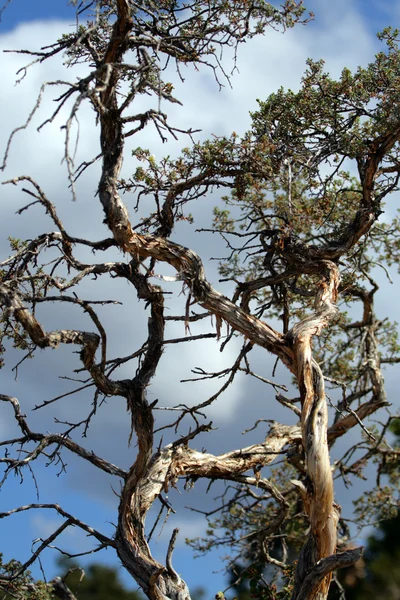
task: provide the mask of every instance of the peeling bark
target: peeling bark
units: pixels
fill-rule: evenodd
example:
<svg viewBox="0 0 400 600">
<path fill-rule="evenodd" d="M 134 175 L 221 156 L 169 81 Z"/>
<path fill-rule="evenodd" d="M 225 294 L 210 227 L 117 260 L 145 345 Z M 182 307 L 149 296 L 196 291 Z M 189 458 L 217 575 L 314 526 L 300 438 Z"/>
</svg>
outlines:
<svg viewBox="0 0 400 600">
<path fill-rule="evenodd" d="M 339 281 L 338 269 L 334 263 L 326 261 L 320 265 L 324 271 L 316 301 L 316 312 L 295 326 L 288 336 L 293 342 L 296 357 L 297 377 L 301 396 L 302 410 L 301 417 L 303 444 L 305 455 L 306 483 L 301 489 L 304 506 L 310 520 L 310 536 L 300 555 L 292 600 L 296 600 L 307 572 L 319 561 L 335 553 L 336 547 L 336 531 L 338 516 L 334 503 L 333 481 L 330 462 L 327 437 L 328 417 L 323 376 L 319 367 L 312 358 L 311 343 L 312 337 L 319 334 L 322 330 L 336 314 L 335 304 Z M 330 586 L 331 572 L 320 583 L 312 598 L 319 600 L 326 598 Z"/>
</svg>

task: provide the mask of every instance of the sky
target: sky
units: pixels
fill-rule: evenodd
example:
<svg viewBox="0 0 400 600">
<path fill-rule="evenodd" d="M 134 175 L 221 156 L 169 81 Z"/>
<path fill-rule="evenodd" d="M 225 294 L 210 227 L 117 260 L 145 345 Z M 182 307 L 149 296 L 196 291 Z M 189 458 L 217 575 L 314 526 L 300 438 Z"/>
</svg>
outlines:
<svg viewBox="0 0 400 600">
<path fill-rule="evenodd" d="M 337 77 L 344 66 L 355 68 L 372 60 L 380 46 L 374 34 L 385 26 L 398 23 L 400 8 L 396 2 L 376 0 L 325 0 L 305 5 L 315 12 L 315 20 L 305 27 L 299 26 L 282 35 L 273 31 L 244 45 L 239 50 L 238 69 L 232 78 L 232 88 L 227 85 L 219 90 L 210 73 L 187 70 L 183 85 L 172 72 L 171 77 L 183 106 L 168 107 L 172 123 L 201 129 L 200 138 L 246 131 L 250 123 L 249 111 L 256 109 L 256 98 L 263 99 L 279 87 L 298 88 L 307 58 L 325 58 L 327 70 Z M 55 203 L 67 229 L 77 236 L 99 239 L 107 236 L 99 203 L 95 199 L 97 167 L 93 167 L 77 186 L 77 202 L 72 201 L 62 160 L 64 149 L 59 120 L 37 133 L 36 127 L 52 105 L 52 93 L 46 93 L 28 132 L 20 131 L 11 149 L 3 180 L 29 173 L 42 184 L 51 200 Z M 42 503 L 56 499 L 68 510 L 111 536 L 117 500 L 118 482 L 99 474 L 89 466 L 68 455 L 68 472 L 58 476 L 57 468 L 40 466 L 35 470 Z M 66 374 L 79 367 L 78 357 L 68 347 L 40 353 L 34 360 L 21 365 L 17 379 L 10 363 L 2 370 L 0 392 L 18 397 L 33 427 L 57 430 L 53 412 L 30 412 L 35 405 L 69 389 L 70 382 L 57 378 L 61 366 Z M 243 376 L 207 414 L 219 429 L 216 438 L 202 437 L 197 443 L 216 453 L 243 445 L 242 431 L 259 418 L 270 418 L 286 422 L 290 419 L 283 408 L 274 404 L 272 391 L 255 382 L 249 383 Z M 222 369 L 232 364 L 240 344 L 238 340 L 221 355 L 217 346 L 206 342 L 168 348 L 159 373 L 150 389 L 150 397 L 162 397 L 164 407 L 171 407 L 177 402 L 196 404 L 215 390 L 214 383 L 179 385 L 182 373 L 190 378 L 190 368 Z M 4 9 L 0 26 L 0 49 L 37 48 L 51 43 L 74 26 L 74 9 L 63 0 L 13 0 Z M 204 532 L 204 521 L 183 507 L 190 503 L 198 508 L 213 506 L 213 493 L 204 499 L 203 486 L 199 485 L 184 498 L 172 492 L 173 504 L 183 510 L 168 522 L 153 549 L 155 556 L 163 560 L 172 528 L 178 526 L 182 531 L 175 554 L 175 566 L 191 586 L 205 585 L 212 594 L 225 586 L 218 552 L 194 560 L 192 552 L 183 543 L 185 537 L 194 537 Z M 0 154 L 4 151 L 9 133 L 27 118 L 43 81 L 59 79 L 64 70 L 60 59 L 34 66 L 19 85 L 15 85 L 17 70 L 27 63 L 25 56 L 7 53 L 1 55 L 2 83 L 0 90 Z M 146 315 L 125 284 L 105 279 L 96 283 L 96 293 L 124 301 L 124 307 L 103 307 L 101 315 L 112 327 L 114 333 L 108 341 L 111 355 L 128 353 L 145 339 Z M 129 425 L 123 400 L 111 398 L 102 406 L 84 443 L 111 461 L 125 468 L 133 461 L 135 449 L 127 446 Z M 1 524 L 1 539 L 7 540 L 4 549 L 7 558 L 27 559 L 33 539 L 48 535 L 60 521 L 56 516 L 41 511 L 5 519 Z M 14 215 L 23 200 L 17 189 L 2 188 L 0 256 L 8 255 L 7 234 L 25 239 L 46 231 L 51 227 L 47 218 L 37 207 L 19 216 Z M 209 259 L 224 250 L 213 235 L 204 242 L 197 238 L 189 226 L 183 224 L 177 231 L 175 241 L 190 246 L 204 257 L 208 278 L 219 287 L 217 265 Z M 36 483 L 27 475 L 22 485 L 18 478 L 8 480 L 0 492 L 0 511 L 35 501 Z M 77 158 L 95 155 L 98 148 L 98 133 L 88 110 L 82 109 Z M 148 147 L 157 158 L 165 154 L 175 155 L 188 141 L 169 142 L 163 146 L 153 132 L 147 131 L 133 140 L 131 149 L 137 146 Z M 56 417 L 62 421 L 86 412 L 91 402 L 91 394 L 82 394 L 56 406 Z M 216 197 L 203 199 L 194 212 L 197 227 L 209 225 Z M 63 536 L 64 548 L 85 551 L 89 542 L 74 528 Z M 269 378 L 274 361 L 259 350 L 255 355 L 255 366 Z M 0 435 L 9 437 L 13 426 L 8 414 L 8 407 L 0 406 Z M 59 325 L 57 309 L 47 308 L 39 313 L 48 330 Z M 55 551 L 46 551 L 42 562 L 50 577 L 56 574 Z M 63 314 L 63 329 L 76 325 L 76 309 L 67 307 Z M 394 313 L 389 294 L 383 294 L 380 307 L 385 315 Z M 394 369 L 386 374 L 389 394 L 395 395 L 395 373 Z M 175 324 L 169 328 L 169 337 L 184 337 L 183 325 Z M 111 552 L 105 557 L 99 554 L 88 558 L 118 564 Z M 171 312 L 184 305 L 184 298 L 178 296 L 169 306 Z M 126 159 L 122 175 L 132 173 L 132 164 Z M 287 375 L 278 369 L 277 381 L 288 381 Z M 246 445 L 257 441 L 257 432 L 246 438 Z M 134 199 L 128 198 L 127 203 L 134 219 Z M 82 293 L 93 293 L 92 283 L 86 283 Z M 134 311 L 134 319 L 126 320 L 126 310 Z M 37 564 L 33 569 L 35 576 L 41 575 Z M 171 274 L 167 267 L 162 267 L 162 275 Z M 341 503 L 350 502 L 346 497 L 339 497 Z M 202 330 L 193 326 L 192 334 Z"/>
</svg>

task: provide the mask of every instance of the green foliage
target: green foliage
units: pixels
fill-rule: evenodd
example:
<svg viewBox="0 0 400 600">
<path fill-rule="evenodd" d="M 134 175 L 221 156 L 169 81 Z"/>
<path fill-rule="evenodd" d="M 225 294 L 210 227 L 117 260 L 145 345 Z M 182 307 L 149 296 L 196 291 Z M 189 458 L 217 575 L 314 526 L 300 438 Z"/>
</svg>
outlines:
<svg viewBox="0 0 400 600">
<path fill-rule="evenodd" d="M 397 448 L 400 444 L 400 418 L 397 417 L 392 419 L 390 424 L 389 427 L 389 431 L 398 438 L 396 441 Z"/>
<path fill-rule="evenodd" d="M 46 583 L 42 581 L 35 581 L 32 577 L 30 571 L 26 570 L 23 574 L 18 576 L 7 583 L 2 583 L 0 590 L 1 596 L 3 600 L 52 600 L 52 596 Z M 2 554 L 0 554 L 0 574 L 4 576 L 11 576 L 19 571 L 22 564 L 15 560 L 4 563 Z"/>
<path fill-rule="evenodd" d="M 138 592 L 127 589 L 120 579 L 118 568 L 95 563 L 88 566 L 85 570 L 81 569 L 75 561 L 62 558 L 59 562 L 60 571 L 64 573 L 63 579 L 65 583 L 78 600 L 142 600 L 143 596 Z M 3 600 L 54 600 L 55 596 L 52 592 L 52 586 L 51 582 L 46 583 L 32 578 L 30 571 L 26 571 L 8 584 L 3 584 L 1 590 L 5 596 L 1 596 Z M 0 574 L 5 575 L 11 575 L 20 569 L 21 565 L 18 561 L 12 560 L 4 564 L 0 553 Z"/>
<path fill-rule="evenodd" d="M 373 535 L 369 536 L 363 559 L 357 565 L 340 573 L 340 579 L 345 587 L 347 600 L 365 600 L 370 598 L 376 600 L 397 600 L 400 596 L 400 572 L 399 568 L 400 554 L 400 517 L 398 513 L 393 519 L 381 521 Z"/>
<path fill-rule="evenodd" d="M 233 584 L 230 589 L 234 594 L 235 600 L 285 600 L 290 597 L 293 589 L 293 577 L 294 573 L 292 568 L 283 569 L 280 579 L 279 586 L 275 583 L 267 583 L 265 577 L 264 566 L 255 565 L 251 565 L 245 569 L 235 566 L 234 569 L 240 571 L 240 578 L 238 582 Z M 233 576 L 230 582 L 235 581 L 235 576 Z"/>
<path fill-rule="evenodd" d="M 127 589 L 120 579 L 119 571 L 117 568 L 95 563 L 90 565 L 82 571 L 74 561 L 64 560 L 59 562 L 60 567 L 66 569 L 66 574 L 64 577 L 65 582 L 77 598 L 79 600 L 140 600 L 143 598 L 140 593 L 133 591 Z"/>
</svg>

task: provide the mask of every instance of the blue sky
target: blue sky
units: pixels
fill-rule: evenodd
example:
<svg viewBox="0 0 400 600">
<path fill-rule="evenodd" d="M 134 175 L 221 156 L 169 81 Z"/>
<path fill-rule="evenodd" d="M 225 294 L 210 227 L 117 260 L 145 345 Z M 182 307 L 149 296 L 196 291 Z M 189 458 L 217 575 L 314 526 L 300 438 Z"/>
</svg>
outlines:
<svg viewBox="0 0 400 600">
<path fill-rule="evenodd" d="M 395 2 L 376 0 L 340 0 L 334 3 L 327 0 L 307 4 L 316 14 L 315 21 L 306 27 L 295 28 L 284 36 L 276 34 L 257 39 L 241 48 L 238 65 L 240 73 L 232 79 L 233 89 L 225 88 L 219 93 L 210 75 L 188 72 L 186 86 L 176 84 L 185 109 L 171 107 L 172 119 L 201 127 L 206 135 L 245 131 L 249 124 L 248 112 L 256 107 L 256 98 L 262 98 L 282 85 L 296 89 L 307 57 L 325 58 L 330 72 L 337 76 L 344 66 L 355 67 L 372 59 L 379 46 L 375 36 L 376 31 L 390 24 L 397 24 L 400 12 Z M 63 148 L 58 124 L 43 131 L 40 136 L 21 134 L 10 155 L 10 164 L 5 178 L 21 174 L 27 167 L 45 186 L 52 199 L 57 199 L 57 206 L 67 226 L 83 238 L 89 229 L 93 238 L 103 237 L 101 210 L 93 201 L 97 172 L 90 173 L 79 188 L 80 201 L 73 205 L 67 192 L 65 172 L 60 170 Z M 111 535 L 117 502 L 111 488 L 119 484 L 101 476 L 72 457 L 68 457 L 69 468 L 66 475 L 57 476 L 55 469 L 39 466 L 36 472 L 42 501 L 54 501 L 54 494 L 65 507 Z M 74 9 L 63 0 L 12 0 L 3 13 L 0 25 L 0 44 L 2 48 L 36 48 L 53 41 L 74 22 Z M 25 118 L 42 81 L 57 78 L 60 63 L 46 64 L 31 72 L 21 85 L 14 87 L 15 72 L 23 63 L 18 55 L 2 55 L 2 88 L 0 92 L 0 142 L 3 149 L 9 131 Z M 252 387 L 253 402 L 246 402 L 250 392 L 241 379 L 237 388 L 228 395 L 226 403 L 213 409 L 212 417 L 220 429 L 217 441 L 210 451 L 221 452 L 225 447 L 234 448 L 240 432 L 265 411 L 264 392 L 258 387 Z M 26 402 L 26 411 L 38 402 L 53 397 L 63 384 L 55 379 L 48 388 L 39 377 L 40 369 L 56 373 L 63 361 L 69 365 L 74 359 L 69 350 L 64 349 L 45 356 L 42 352 L 34 366 L 27 365 L 16 383 L 9 367 L 2 372 L 2 393 L 15 395 Z M 111 461 L 127 466 L 135 453 L 125 445 L 128 429 L 124 405 L 110 400 L 93 426 L 89 443 Z M 28 514 L 1 522 L 1 539 L 6 540 L 7 557 L 21 557 L 21 547 L 25 548 L 22 558 L 27 558 L 32 539 L 44 535 L 58 522 L 54 515 Z M 177 568 L 191 585 L 206 585 L 212 593 L 223 587 L 223 576 L 218 572 L 221 567 L 218 552 L 194 561 L 190 551 L 182 543 L 175 552 Z M 174 350 L 169 351 L 167 362 L 154 386 L 154 397 L 167 387 L 171 377 L 180 380 L 175 365 L 197 360 L 224 365 L 220 361 L 232 359 L 234 352 L 223 357 L 208 346 L 199 345 L 195 350 L 185 347 L 185 355 L 174 355 Z M 38 212 L 16 219 L 15 214 L 18 198 L 15 192 L 7 190 L 3 208 L 3 217 L 9 231 L 16 230 L 21 238 L 32 236 L 32 228 L 41 234 L 49 228 L 48 220 Z M 35 501 L 35 487 L 28 474 L 24 486 L 17 480 L 8 481 L 0 493 L 0 511 L 16 505 Z M 187 510 L 180 522 L 183 536 L 193 537 L 202 531 L 202 522 Z M 83 119 L 81 137 L 84 152 L 97 147 L 96 129 Z M 176 151 L 177 143 L 163 148 L 154 137 L 146 137 L 134 146 L 148 144 L 157 156 Z M 63 537 L 66 548 L 86 548 L 87 542 L 75 530 Z M 85 403 L 89 405 L 91 398 L 87 395 L 61 409 L 61 416 L 67 417 L 70 410 L 79 410 Z M 116 310 L 111 317 L 120 336 L 127 336 L 123 314 Z M 51 578 L 55 573 L 53 551 L 44 555 L 43 562 Z M 208 223 L 214 201 L 208 201 L 196 217 Z M 103 560 L 117 565 L 116 558 L 110 553 L 105 557 L 99 554 L 87 560 Z M 164 537 L 155 548 L 155 554 L 164 555 L 168 538 Z M 284 410 L 278 407 L 267 417 L 286 420 Z M 182 243 L 197 243 L 186 230 L 181 229 Z M 395 390 L 394 372 L 387 372 L 388 390 Z M 207 392 L 195 386 L 191 394 L 202 398 Z M 29 418 L 40 427 L 42 417 L 29 412 Z M 203 504 L 197 488 L 192 497 L 199 507 Z M 118 297 L 131 301 L 125 288 L 120 288 Z M 382 310 L 390 313 L 390 299 L 383 299 Z M 117 335 L 110 343 L 118 348 L 122 339 Z M 57 315 L 50 311 L 46 316 L 50 325 Z M 0 406 L 0 416 L 9 424 L 4 408 Z M 182 506 L 190 502 L 176 496 L 175 501 Z M 206 267 L 216 279 L 215 264 Z M 131 329 L 128 334 L 143 335 L 143 330 Z M 261 352 L 258 359 L 261 371 L 265 359 Z M 44 101 L 44 110 L 51 105 L 51 98 Z M 36 576 L 41 576 L 37 564 L 33 570 Z M 181 399 L 185 401 L 187 391 L 183 387 Z M 74 315 L 67 312 L 64 318 L 73 320 Z M 55 428 L 49 416 L 48 429 Z M 123 166 L 129 174 L 129 163 Z M 2 255 L 7 250 L 0 244 Z M 208 438 L 199 443 L 210 444 Z M 176 336 L 184 334 L 177 328 Z M 196 250 L 205 251 L 201 245 Z"/>
<path fill-rule="evenodd" d="M 28 22 L 36 20 L 47 21 L 45 20 L 58 19 L 75 20 L 75 9 L 72 3 L 61 0 L 39 0 L 35 1 L 25 0 L 11 0 L 5 7 L 2 17 L 2 21 L 0 25 L 2 31 L 7 31 L 12 29 L 21 22 Z M 7 3 L 2 1 L 0 7 Z"/>
<path fill-rule="evenodd" d="M 0 7 L 5 6 L 5 8 L 0 26 L 2 31 L 12 30 L 18 24 L 24 22 L 29 22 L 37 20 L 43 21 L 55 19 L 75 20 L 75 8 L 72 3 L 65 0 L 12 0 L 9 2 L 2 0 Z M 395 9 L 393 0 L 349 0 L 348 4 L 353 8 L 360 18 L 364 19 L 370 30 L 375 33 L 389 24 L 395 25 L 393 18 Z M 318 21 L 321 15 L 326 9 L 327 2 L 314 1 L 305 3 L 306 6 L 315 13 L 316 17 L 314 26 L 318 26 Z"/>
</svg>

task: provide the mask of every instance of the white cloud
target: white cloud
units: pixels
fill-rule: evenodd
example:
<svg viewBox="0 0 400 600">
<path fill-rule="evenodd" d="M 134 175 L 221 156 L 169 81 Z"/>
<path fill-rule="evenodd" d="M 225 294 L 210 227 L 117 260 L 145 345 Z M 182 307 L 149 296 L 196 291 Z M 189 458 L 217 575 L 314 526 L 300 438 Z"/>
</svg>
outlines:
<svg viewBox="0 0 400 600">
<path fill-rule="evenodd" d="M 167 544 L 171 538 L 174 529 L 179 529 L 176 544 L 177 548 L 185 546 L 185 539 L 193 539 L 204 535 L 205 523 L 206 523 L 205 518 L 196 516 L 192 512 L 192 517 L 180 518 L 170 517 L 159 535 L 158 541 L 162 544 Z M 156 531 L 155 535 L 157 535 Z"/>
<path fill-rule="evenodd" d="M 58 547 L 64 551 L 73 553 L 86 552 L 92 549 L 96 546 L 94 539 L 89 536 L 79 528 L 75 526 L 69 526 L 59 535 L 52 545 Z M 31 528 L 36 540 L 40 539 L 44 540 L 54 533 L 62 524 L 66 520 L 61 518 L 52 516 L 43 512 L 36 512 L 31 518 Z M 36 545 L 32 547 L 36 550 Z"/>
<path fill-rule="evenodd" d="M 31 526 L 33 531 L 37 538 L 41 538 L 44 539 L 48 537 L 56 531 L 58 527 L 62 524 L 63 520 L 61 517 L 45 516 L 41 513 L 35 513 L 31 518 Z M 68 531 L 69 527 L 66 531 Z"/>
</svg>

